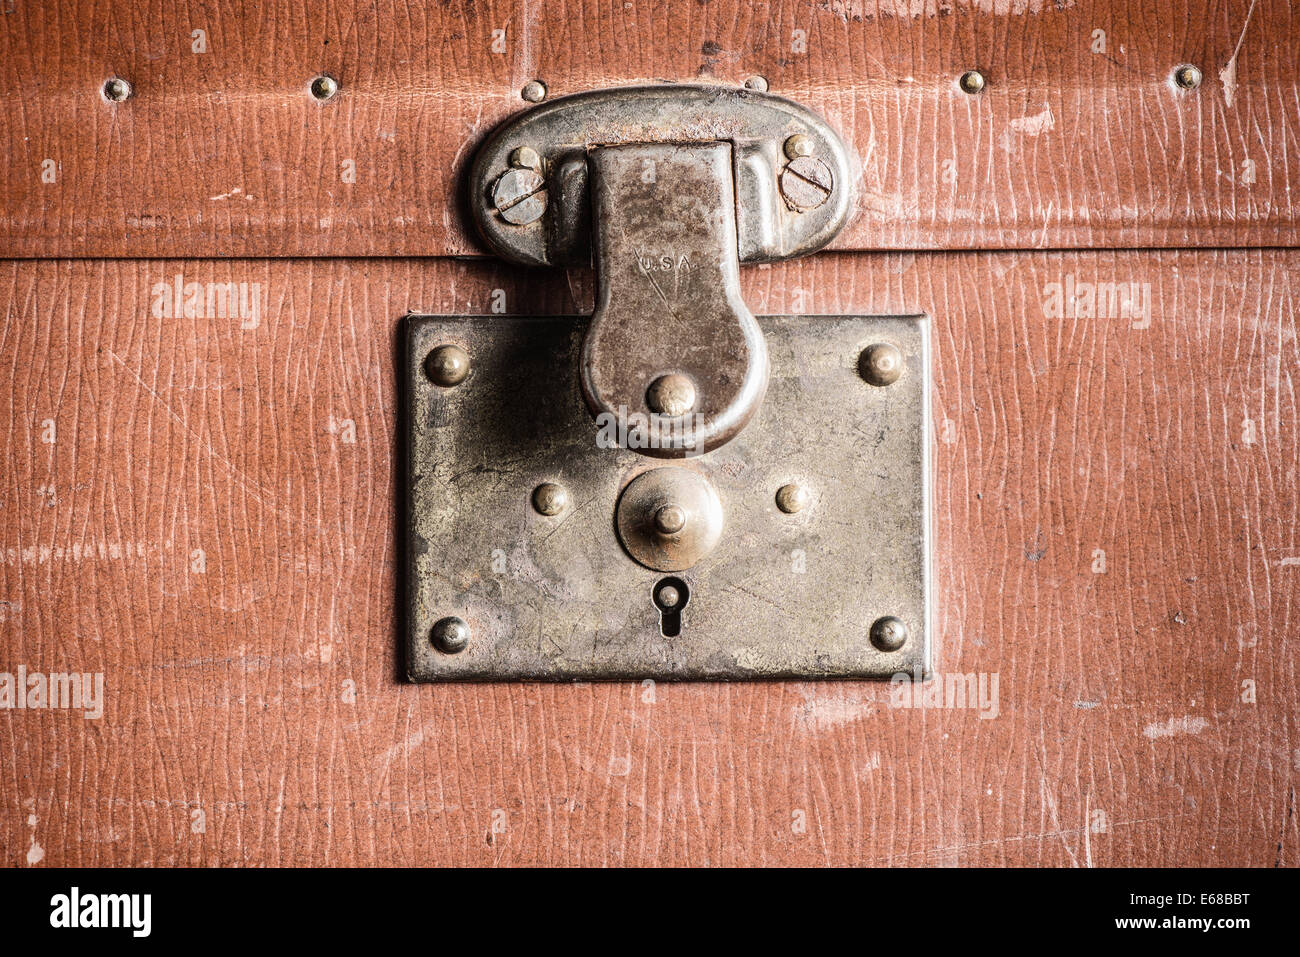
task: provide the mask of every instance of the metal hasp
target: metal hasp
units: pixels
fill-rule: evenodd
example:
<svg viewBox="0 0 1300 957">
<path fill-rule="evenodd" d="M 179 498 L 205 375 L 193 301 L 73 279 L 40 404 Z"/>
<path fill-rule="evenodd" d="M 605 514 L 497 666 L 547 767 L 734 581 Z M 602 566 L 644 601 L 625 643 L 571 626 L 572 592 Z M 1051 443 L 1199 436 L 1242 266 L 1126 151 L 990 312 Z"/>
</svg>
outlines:
<svg viewBox="0 0 1300 957">
<path fill-rule="evenodd" d="M 643 449 L 650 456 L 679 457 L 711 450 L 733 439 L 755 414 L 766 392 L 769 369 L 767 345 L 739 290 L 739 263 L 779 260 L 810 253 L 828 242 L 843 225 L 850 207 L 852 181 L 847 153 L 838 135 L 812 112 L 788 100 L 754 91 L 702 86 L 662 86 L 598 91 L 560 99 L 527 112 L 497 131 L 481 149 L 470 172 L 472 206 L 483 237 L 502 258 L 520 263 L 554 265 L 593 264 L 596 276 L 596 306 L 579 361 L 583 395 L 593 416 L 643 414 L 675 419 L 670 436 Z"/>
<path fill-rule="evenodd" d="M 662 86 L 587 93 L 539 106 L 510 121 L 487 140 L 470 169 L 471 205 L 487 244 L 509 262 L 546 266 L 592 265 L 597 279 L 591 318 L 410 316 L 400 382 L 404 401 L 407 674 L 414 680 L 708 679 L 921 676 L 929 673 L 928 321 L 923 316 L 754 317 L 740 295 L 739 266 L 814 252 L 836 235 L 850 208 L 852 173 L 844 145 L 825 123 L 798 104 L 747 89 Z"/>
</svg>

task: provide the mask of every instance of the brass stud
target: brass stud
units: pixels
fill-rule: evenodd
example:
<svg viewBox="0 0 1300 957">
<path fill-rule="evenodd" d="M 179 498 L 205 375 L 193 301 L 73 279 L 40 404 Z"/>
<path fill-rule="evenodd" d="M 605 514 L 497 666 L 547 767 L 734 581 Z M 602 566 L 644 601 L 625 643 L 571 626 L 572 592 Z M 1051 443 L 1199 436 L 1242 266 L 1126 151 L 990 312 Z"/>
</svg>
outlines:
<svg viewBox="0 0 1300 957">
<path fill-rule="evenodd" d="M 1174 68 L 1173 77 L 1174 84 L 1182 89 L 1188 90 L 1197 88 L 1201 85 L 1203 77 L 1199 68 L 1190 64 L 1184 64 Z"/>
<path fill-rule="evenodd" d="M 809 504 L 810 496 L 806 488 L 796 483 L 789 483 L 778 488 L 775 498 L 776 504 L 781 511 L 787 514 L 794 514 L 803 510 Z"/>
<path fill-rule="evenodd" d="M 887 343 L 876 343 L 865 349 L 859 357 L 859 372 L 863 379 L 872 385 L 882 387 L 890 385 L 897 381 L 901 375 L 903 366 L 903 358 L 897 347 Z"/>
<path fill-rule="evenodd" d="M 311 95 L 318 101 L 322 102 L 327 101 L 334 97 L 338 91 L 338 82 L 333 77 L 323 74 L 314 78 L 310 85 Z"/>
<path fill-rule="evenodd" d="M 669 373 L 655 379 L 647 391 L 647 404 L 652 412 L 668 417 L 680 416 L 692 410 L 696 402 L 696 392 L 694 384 L 688 376 L 680 373 Z"/>
<path fill-rule="evenodd" d="M 785 140 L 783 149 L 788 159 L 792 160 L 812 155 L 814 148 L 814 142 L 807 134 L 799 133 L 791 136 Z"/>
<path fill-rule="evenodd" d="M 431 631 L 431 639 L 434 645 L 441 651 L 448 654 L 455 654 L 467 647 L 471 634 L 469 627 L 461 618 L 450 616 L 441 619 L 435 623 Z"/>
<path fill-rule="evenodd" d="M 872 625 L 870 631 L 870 641 L 879 650 L 888 652 L 897 651 L 906 643 L 908 636 L 908 630 L 906 626 L 899 618 L 892 616 L 885 616 L 875 621 Z"/>
<path fill-rule="evenodd" d="M 425 361 L 424 366 L 427 375 L 437 386 L 452 387 L 464 381 L 470 371 L 470 362 L 467 353 L 457 345 L 445 344 L 439 346 L 430 352 Z"/>
<path fill-rule="evenodd" d="M 129 81 L 118 77 L 112 77 L 106 81 L 102 89 L 102 94 L 107 101 L 114 102 L 122 102 L 129 98 L 134 91 Z"/>
<path fill-rule="evenodd" d="M 533 506 L 538 513 L 545 516 L 555 516 L 564 511 L 568 504 L 568 494 L 566 489 L 559 484 L 547 482 L 537 486 L 534 491 L 532 497 Z"/>
<path fill-rule="evenodd" d="M 510 165 L 516 168 L 537 171 L 541 169 L 541 159 L 537 151 L 531 147 L 523 146 L 512 151 L 509 158 Z"/>
<path fill-rule="evenodd" d="M 976 70 L 970 70 L 962 74 L 959 80 L 960 89 L 964 92 L 972 95 L 980 93 L 984 88 L 986 84 L 985 78 L 982 73 Z"/>
<path fill-rule="evenodd" d="M 523 87 L 520 94 L 523 99 L 528 102 L 535 103 L 543 101 L 547 95 L 547 88 L 544 83 L 538 80 L 532 80 Z"/>
</svg>

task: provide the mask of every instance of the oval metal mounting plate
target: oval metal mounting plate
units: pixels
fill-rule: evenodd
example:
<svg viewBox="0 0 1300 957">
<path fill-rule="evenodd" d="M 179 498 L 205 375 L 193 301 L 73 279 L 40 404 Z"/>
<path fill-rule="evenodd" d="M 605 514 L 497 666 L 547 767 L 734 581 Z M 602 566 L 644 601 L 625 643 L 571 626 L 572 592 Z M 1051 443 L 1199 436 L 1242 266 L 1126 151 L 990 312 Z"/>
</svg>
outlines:
<svg viewBox="0 0 1300 957">
<path fill-rule="evenodd" d="M 590 91 L 551 101 L 513 118 L 492 134 L 480 149 L 470 171 L 471 208 L 481 235 L 496 254 L 515 263 L 559 266 L 588 264 L 592 260 L 587 161 L 589 149 L 616 145 L 728 143 L 732 146 L 738 251 L 740 262 L 765 262 L 800 256 L 820 248 L 838 232 L 850 212 L 853 180 L 850 156 L 840 137 L 824 120 L 802 105 L 771 94 L 720 86 L 666 85 Z M 498 213 L 491 197 L 496 180 L 510 168 L 511 155 L 522 146 L 535 150 L 541 161 L 542 187 L 546 192 L 546 213 L 534 222 L 522 225 L 508 223 Z M 823 164 L 830 179 L 828 199 L 816 208 L 797 210 L 782 200 L 778 180 L 788 160 L 783 151 L 785 141 L 796 133 L 810 137 L 811 156 Z"/>
</svg>

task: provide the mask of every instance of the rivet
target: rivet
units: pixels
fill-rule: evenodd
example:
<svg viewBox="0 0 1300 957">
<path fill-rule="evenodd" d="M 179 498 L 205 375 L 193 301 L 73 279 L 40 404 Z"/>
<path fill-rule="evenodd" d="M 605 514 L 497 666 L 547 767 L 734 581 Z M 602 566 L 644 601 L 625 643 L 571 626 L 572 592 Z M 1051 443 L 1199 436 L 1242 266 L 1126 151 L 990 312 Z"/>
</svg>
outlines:
<svg viewBox="0 0 1300 957">
<path fill-rule="evenodd" d="M 870 628 L 870 641 L 877 649 L 888 652 L 898 650 L 906 643 L 908 636 L 908 630 L 906 626 L 899 618 L 892 616 L 887 616 L 877 619 Z"/>
<path fill-rule="evenodd" d="M 430 352 L 424 363 L 425 371 L 431 381 L 440 386 L 449 387 L 457 385 L 467 377 L 470 367 L 469 357 L 463 349 L 456 345 L 445 344 L 439 346 Z"/>
<path fill-rule="evenodd" d="M 902 373 L 903 361 L 901 353 L 894 345 L 886 343 L 876 343 L 865 349 L 859 357 L 859 372 L 863 379 L 874 386 L 884 387 L 896 382 Z"/>
<path fill-rule="evenodd" d="M 1173 75 L 1174 84 L 1183 89 L 1194 89 L 1200 86 L 1203 78 L 1202 73 L 1198 67 L 1190 64 L 1184 64 L 1175 68 Z"/>
<path fill-rule="evenodd" d="M 527 102 L 537 103 L 543 101 L 547 94 L 547 88 L 544 83 L 538 80 L 531 80 L 522 88 L 520 96 Z"/>
<path fill-rule="evenodd" d="M 457 617 L 450 616 L 441 619 L 434 624 L 431 631 L 431 639 L 434 645 L 441 651 L 448 654 L 455 654 L 467 647 L 470 637 L 470 629 L 466 622 Z"/>
<path fill-rule="evenodd" d="M 129 98 L 134 91 L 129 81 L 116 77 L 112 77 L 105 82 L 102 91 L 104 98 L 111 102 L 122 102 Z"/>
<path fill-rule="evenodd" d="M 333 77 L 323 74 L 314 78 L 310 85 L 311 94 L 316 100 L 324 102 L 334 97 L 338 91 L 338 82 Z"/>
<path fill-rule="evenodd" d="M 566 489 L 558 484 L 549 482 L 538 485 L 534 490 L 532 497 L 533 506 L 537 512 L 545 516 L 554 516 L 560 514 L 568 505 L 568 494 Z"/>
<path fill-rule="evenodd" d="M 985 88 L 985 78 L 982 73 L 976 70 L 970 70 L 962 74 L 959 80 L 960 89 L 967 94 L 978 94 Z"/>
<path fill-rule="evenodd" d="M 656 378 L 647 389 L 647 404 L 652 412 L 668 417 L 674 417 L 682 415 L 694 408 L 696 400 L 695 386 L 689 377 L 680 373 L 669 373 Z"/>
<path fill-rule="evenodd" d="M 743 85 L 747 89 L 759 92 L 767 92 L 769 88 L 769 84 L 767 79 L 759 74 L 746 78 Z"/>
<path fill-rule="evenodd" d="M 810 498 L 807 489 L 796 483 L 790 483 L 779 487 L 775 498 L 778 508 L 784 513 L 793 514 L 802 510 L 808 505 Z"/>
<path fill-rule="evenodd" d="M 785 140 L 783 149 L 788 159 L 792 160 L 802 157 L 810 156 L 814 149 L 814 143 L 811 137 L 802 133 L 791 135 Z"/>
<path fill-rule="evenodd" d="M 517 168 L 537 171 L 541 169 L 541 159 L 538 153 L 532 147 L 524 146 L 512 151 L 509 158 L 510 165 Z"/>
<path fill-rule="evenodd" d="M 675 504 L 667 504 L 657 510 L 654 517 L 655 528 L 662 535 L 673 535 L 682 531 L 686 524 L 687 518 L 686 510 Z"/>
</svg>

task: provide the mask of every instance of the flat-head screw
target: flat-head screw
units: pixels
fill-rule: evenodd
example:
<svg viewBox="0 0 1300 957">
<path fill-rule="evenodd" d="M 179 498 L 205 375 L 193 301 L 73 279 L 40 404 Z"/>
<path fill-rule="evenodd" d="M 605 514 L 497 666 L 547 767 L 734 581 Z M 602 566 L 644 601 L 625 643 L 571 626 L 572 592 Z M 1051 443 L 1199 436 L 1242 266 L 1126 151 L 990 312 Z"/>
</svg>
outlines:
<svg viewBox="0 0 1300 957">
<path fill-rule="evenodd" d="M 467 377 L 470 367 L 469 357 L 463 349 L 456 345 L 446 344 L 439 346 L 430 352 L 424 363 L 425 372 L 436 385 L 450 387 L 457 385 Z"/>
</svg>

